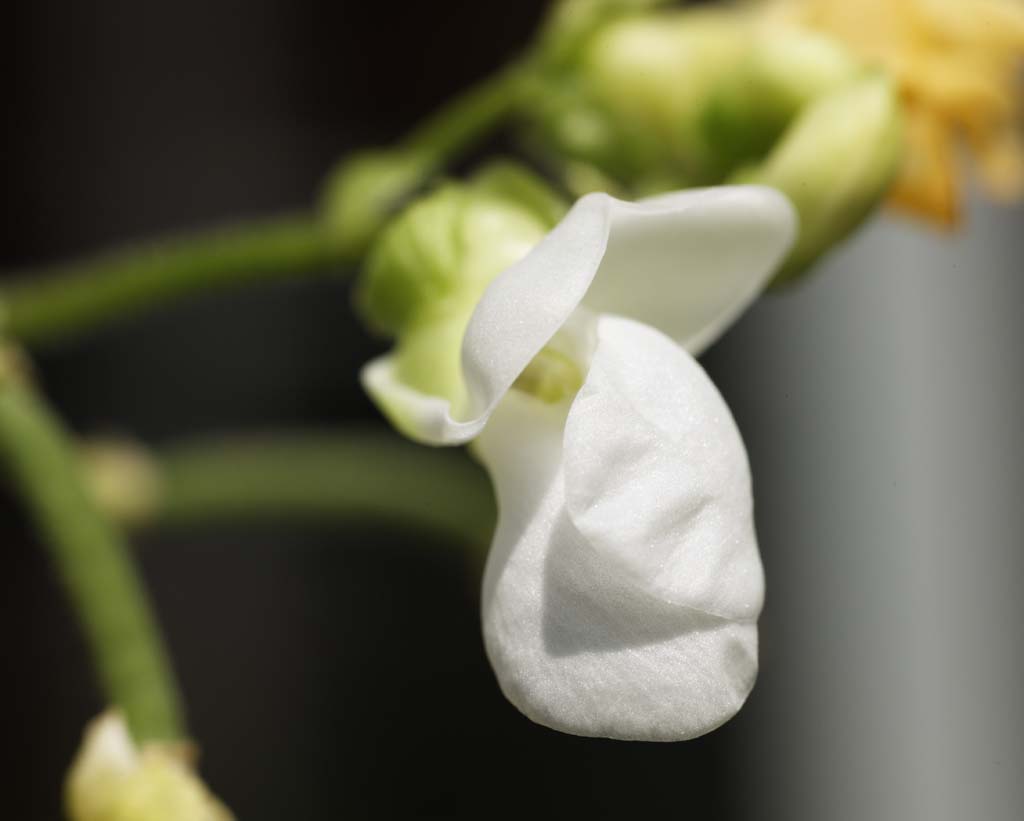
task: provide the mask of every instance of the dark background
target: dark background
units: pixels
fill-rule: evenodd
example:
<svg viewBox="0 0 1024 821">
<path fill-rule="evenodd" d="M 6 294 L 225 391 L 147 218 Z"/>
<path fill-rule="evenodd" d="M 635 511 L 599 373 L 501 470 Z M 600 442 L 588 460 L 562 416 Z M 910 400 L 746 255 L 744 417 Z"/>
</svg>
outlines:
<svg viewBox="0 0 1024 821">
<path fill-rule="evenodd" d="M 241 819 L 491 817 L 540 811 L 608 818 L 710 810 L 714 818 L 729 818 L 735 792 L 727 789 L 733 747 L 744 742 L 743 717 L 706 739 L 679 745 L 633 745 L 563 736 L 527 722 L 500 696 L 481 648 L 475 578 L 449 546 L 376 525 L 356 530 L 239 527 L 147 537 L 140 553 L 183 685 L 194 735 L 203 742 L 203 774 Z M 308 206 L 332 162 L 350 148 L 392 140 L 449 95 L 497 66 L 528 39 L 543 2 L 366 3 L 266 0 L 173 3 L 41 0 L 7 8 L 0 80 L 6 111 L 0 155 L 2 267 L 7 274 L 149 235 Z M 356 369 L 377 350 L 350 314 L 346 284 L 340 279 L 266 286 L 179 305 L 36 358 L 42 387 L 78 432 L 126 432 L 159 443 L 187 434 L 327 424 L 377 418 L 356 384 Z M 56 819 L 62 777 L 87 719 L 102 708 L 76 628 L 43 554 L 14 503 L 4 497 L 0 533 L 6 567 L 0 589 L 0 642 L 4 657 L 2 737 L 16 764 L 2 796 L 6 818 Z"/>
</svg>

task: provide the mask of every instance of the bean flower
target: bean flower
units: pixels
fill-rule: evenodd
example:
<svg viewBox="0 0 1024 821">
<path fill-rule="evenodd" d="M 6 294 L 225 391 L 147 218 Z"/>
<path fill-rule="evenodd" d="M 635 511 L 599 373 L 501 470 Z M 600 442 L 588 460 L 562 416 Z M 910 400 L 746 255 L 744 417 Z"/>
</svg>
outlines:
<svg viewBox="0 0 1024 821">
<path fill-rule="evenodd" d="M 764 586 L 753 521 L 751 483 L 745 449 L 728 407 L 694 357 L 716 339 L 768 282 L 796 236 L 795 216 L 786 198 L 769 188 L 739 186 L 679 192 L 632 204 L 604 194 L 586 195 L 551 231 L 494 276 L 477 271 L 460 279 L 471 298 L 452 296 L 459 288 L 418 296 L 419 306 L 405 315 L 397 350 L 368 364 L 362 378 L 369 393 L 399 429 L 422 442 L 441 445 L 469 442 L 494 481 L 500 514 L 483 581 L 482 622 L 486 651 L 504 695 L 530 719 L 567 733 L 625 739 L 678 740 L 702 735 L 735 715 L 753 686 L 757 670 L 757 626 Z M 444 387 L 433 393 L 402 364 L 406 339 L 431 338 L 434 324 L 448 329 L 439 336 L 457 342 L 457 355 L 437 356 L 439 370 L 458 372 L 435 382 Z M 456 245 L 471 259 L 475 255 L 455 229 Z M 441 253 L 419 263 L 436 272 Z M 379 273 L 367 291 L 384 291 Z M 488 242 L 498 257 L 515 254 Z"/>
</svg>

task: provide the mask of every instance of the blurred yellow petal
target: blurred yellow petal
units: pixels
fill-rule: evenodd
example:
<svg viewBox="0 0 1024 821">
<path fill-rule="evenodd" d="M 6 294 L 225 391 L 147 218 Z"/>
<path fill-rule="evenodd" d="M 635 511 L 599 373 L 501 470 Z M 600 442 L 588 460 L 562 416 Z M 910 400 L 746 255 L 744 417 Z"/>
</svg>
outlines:
<svg viewBox="0 0 1024 821">
<path fill-rule="evenodd" d="M 837 38 L 866 60 L 887 69 L 898 83 L 908 118 L 906 161 L 891 196 L 892 204 L 948 227 L 956 223 L 959 208 L 957 148 L 962 140 L 969 150 L 987 191 L 1001 200 L 1014 200 L 1024 195 L 1024 144 L 1021 139 L 1021 66 L 1024 61 L 1024 3 L 1019 0 L 778 0 L 766 3 L 770 13 Z"/>
<path fill-rule="evenodd" d="M 907 115 L 904 135 L 908 146 L 901 174 L 890 192 L 890 204 L 895 208 L 929 220 L 944 228 L 952 228 L 959 223 L 959 201 L 955 172 L 955 148 L 953 139 L 940 121 L 927 112 L 910 110 Z"/>
<path fill-rule="evenodd" d="M 1007 129 L 993 134 L 968 135 L 979 174 L 987 191 L 993 198 L 1003 202 L 1012 202 L 1024 198 L 1024 141 L 1019 130 Z"/>
</svg>

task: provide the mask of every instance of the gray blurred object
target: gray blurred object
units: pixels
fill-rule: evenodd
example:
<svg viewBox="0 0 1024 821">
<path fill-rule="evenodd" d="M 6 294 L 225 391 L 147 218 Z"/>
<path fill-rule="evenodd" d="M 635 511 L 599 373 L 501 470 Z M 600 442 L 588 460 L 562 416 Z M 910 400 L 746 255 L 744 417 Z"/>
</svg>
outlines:
<svg viewBox="0 0 1024 821">
<path fill-rule="evenodd" d="M 768 604 L 762 623 L 762 674 L 751 700 L 741 717 L 748 758 L 736 771 L 748 818 L 792 821 L 864 819 L 1010 821 L 1024 816 L 1024 722 L 1020 690 L 1024 671 L 1024 573 L 1024 435 L 1024 370 L 1019 359 L 1024 343 L 1024 211 L 974 204 L 963 232 L 949 238 L 890 216 L 877 220 L 827 262 L 805 286 L 764 299 L 711 356 L 709 365 L 744 431 L 753 465 L 761 542 L 768 580 Z"/>
</svg>

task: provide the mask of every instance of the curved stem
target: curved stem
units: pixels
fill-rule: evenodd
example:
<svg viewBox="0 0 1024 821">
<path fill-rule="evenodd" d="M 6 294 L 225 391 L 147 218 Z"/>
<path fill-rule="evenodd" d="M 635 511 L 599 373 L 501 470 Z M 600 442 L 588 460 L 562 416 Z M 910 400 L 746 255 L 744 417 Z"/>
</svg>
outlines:
<svg viewBox="0 0 1024 821">
<path fill-rule="evenodd" d="M 264 221 L 130 247 L 35 274 L 0 288 L 0 334 L 31 346 L 55 342 L 115 320 L 182 297 L 233 285 L 321 271 L 354 262 L 352 249 L 339 239 L 338 228 L 319 213 Z M 525 63 L 515 63 L 466 92 L 434 114 L 398 144 L 400 150 L 418 158 L 419 175 L 408 183 L 414 188 L 495 126 L 516 104 L 527 68 Z"/>
<path fill-rule="evenodd" d="M 107 699 L 122 710 L 136 740 L 176 740 L 185 737 L 180 700 L 161 637 L 130 553 L 118 532 L 94 505 L 80 475 L 76 457 L 61 424 L 44 404 L 19 378 L 4 371 L 0 362 L 0 450 L 13 481 L 33 515 L 83 627 Z"/>
<path fill-rule="evenodd" d="M 276 277 L 319 271 L 344 262 L 321 221 L 311 215 L 259 222 L 117 250 L 94 259 L 68 264 L 0 289 L 0 333 L 25 344 L 48 343 L 186 295 Z"/>
<path fill-rule="evenodd" d="M 417 153 L 430 158 L 435 168 L 453 160 L 463 151 L 497 127 L 519 104 L 532 76 L 533 66 L 529 58 L 524 58 L 512 63 L 481 81 L 453 99 L 413 129 L 397 146 L 402 150 Z"/>
<path fill-rule="evenodd" d="M 462 453 L 423 447 L 375 430 L 327 433 L 296 433 L 231 438 L 173 446 L 156 455 L 161 487 L 151 521 L 158 523 L 191 523 L 229 519 L 339 520 L 346 522 L 369 517 L 453 538 L 473 549 L 487 549 L 494 528 L 495 510 L 489 481 L 483 471 Z"/>
</svg>

